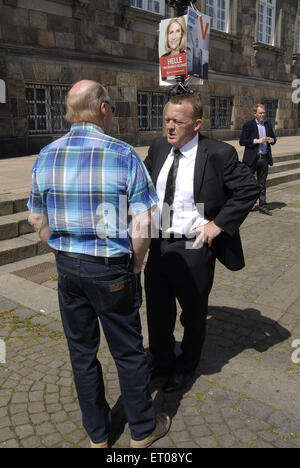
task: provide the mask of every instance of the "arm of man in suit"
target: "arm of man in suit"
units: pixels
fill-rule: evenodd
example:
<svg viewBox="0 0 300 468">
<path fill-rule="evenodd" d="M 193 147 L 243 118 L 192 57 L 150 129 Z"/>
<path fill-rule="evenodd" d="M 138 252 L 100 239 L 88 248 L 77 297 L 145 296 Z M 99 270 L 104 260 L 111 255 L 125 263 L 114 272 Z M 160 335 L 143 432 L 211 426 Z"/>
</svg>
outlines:
<svg viewBox="0 0 300 468">
<path fill-rule="evenodd" d="M 193 232 L 197 232 L 196 237 L 194 244 L 193 242 L 193 248 L 197 248 L 200 243 L 207 243 L 210 248 L 211 246 L 213 241 L 220 233 L 221 235 L 222 229 L 218 226 L 216 225 L 214 221 L 211 221 L 206 224 L 197 228 L 194 229 Z"/>
<path fill-rule="evenodd" d="M 250 129 L 250 125 L 248 122 L 243 125 L 242 131 L 239 142 L 240 146 L 244 146 L 254 148 L 255 144 L 253 143 L 254 137 L 253 139 L 253 135 Z"/>
<path fill-rule="evenodd" d="M 268 130 L 269 136 L 267 136 L 267 142 L 271 144 L 272 145 L 274 145 L 275 144 L 277 140 L 272 127 L 270 123 L 269 126 L 269 132 Z"/>
<path fill-rule="evenodd" d="M 148 171 L 150 176 L 151 176 L 152 169 L 152 165 L 153 149 L 153 144 L 151 144 L 148 150 L 148 152 L 147 156 L 144 161 L 143 161 Z"/>
<path fill-rule="evenodd" d="M 251 129 L 251 124 L 252 123 L 249 122 L 245 123 L 242 129 L 242 131 L 239 142 L 240 146 L 245 146 L 250 148 L 254 148 L 256 145 L 264 143 L 268 141 L 267 137 L 259 138 L 258 139 L 254 138 L 253 132 Z"/>
<path fill-rule="evenodd" d="M 204 242 L 211 246 L 214 239 L 223 231 L 232 236 L 242 223 L 253 206 L 259 194 L 259 187 L 257 181 L 250 172 L 247 166 L 239 162 L 236 150 L 228 144 L 226 149 L 218 152 L 218 160 L 219 158 L 218 166 L 223 168 L 223 191 L 229 195 L 215 218 L 206 224 L 195 229 L 197 236 L 193 246 L 196 247 L 202 242 Z"/>
</svg>

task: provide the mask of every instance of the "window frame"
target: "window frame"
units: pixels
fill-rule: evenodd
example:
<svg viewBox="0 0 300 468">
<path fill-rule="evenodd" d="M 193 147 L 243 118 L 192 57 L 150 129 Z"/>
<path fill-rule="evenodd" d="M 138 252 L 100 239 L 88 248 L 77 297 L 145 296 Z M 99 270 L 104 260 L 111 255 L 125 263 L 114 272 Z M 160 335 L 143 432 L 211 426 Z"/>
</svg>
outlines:
<svg viewBox="0 0 300 468">
<path fill-rule="evenodd" d="M 38 135 L 61 134 L 66 133 L 71 125 L 64 120 L 65 108 L 64 99 L 66 94 L 69 89 L 69 85 L 51 84 L 25 83 L 26 101 L 28 107 L 27 118 L 29 135 Z M 41 90 L 45 93 L 43 97 L 38 98 L 38 90 Z M 30 94 L 29 89 L 33 89 L 33 99 L 30 99 L 29 94 Z M 42 129 L 40 122 L 44 122 L 45 126 Z M 56 90 L 60 96 L 58 100 L 56 95 Z M 44 112 L 39 111 L 44 105 Z M 34 124 L 34 128 L 31 128 L 30 122 Z M 58 128 L 55 128 L 58 121 L 59 123 Z M 59 108 L 58 112 L 54 112 L 57 110 L 57 105 Z M 34 111 L 29 113 L 30 108 Z"/>
<path fill-rule="evenodd" d="M 276 0 L 258 0 L 257 17 L 257 38 L 258 42 L 272 46 L 274 46 L 275 42 L 275 29 L 276 7 Z M 268 24 L 268 10 L 272 11 L 271 24 Z M 271 30 L 270 34 L 268 31 L 268 26 Z M 270 2 L 275 2 L 271 5 Z M 263 25 L 261 30 L 260 25 Z"/>
<path fill-rule="evenodd" d="M 296 28 L 296 53 L 300 54 L 300 5 L 297 10 Z"/>
<path fill-rule="evenodd" d="M 210 96 L 210 120 L 211 130 L 225 130 L 231 129 L 232 124 L 233 100 L 233 96 Z M 226 101 L 226 107 L 230 114 L 223 117 L 221 114 L 222 105 L 221 100 Z M 213 100 L 215 100 L 215 109 L 213 113 Z M 214 119 L 217 124 L 212 124 Z M 224 120 L 224 126 L 222 123 Z"/>
<path fill-rule="evenodd" d="M 133 8 L 151 13 L 158 15 L 163 16 L 165 15 L 166 7 L 165 0 L 130 0 L 130 6 Z M 159 3 L 159 11 L 155 11 L 155 8 L 149 8 L 149 4 L 151 1 L 154 6 L 156 4 L 154 3 Z M 139 7 L 138 4 L 142 4 Z"/>
<path fill-rule="evenodd" d="M 138 128 L 139 132 L 151 132 L 162 131 L 164 123 L 163 116 L 163 111 L 165 106 L 168 101 L 167 93 L 160 92 L 146 91 L 138 91 L 137 94 L 138 118 Z M 154 102 L 154 97 L 157 97 L 164 96 L 164 103 L 160 105 L 156 105 Z M 142 96 L 147 96 L 147 103 L 141 103 Z M 143 119 L 148 119 L 147 125 L 143 125 Z M 155 118 L 157 121 L 156 125 L 152 125 Z M 142 112 L 142 109 L 146 109 L 146 114 Z M 153 109 L 157 108 L 156 113 Z"/>
<path fill-rule="evenodd" d="M 277 99 L 263 99 L 262 102 L 266 110 L 266 120 L 270 122 L 273 128 L 275 128 L 276 122 L 276 117 L 278 108 L 279 100 Z"/>
<path fill-rule="evenodd" d="M 211 17 L 211 27 L 212 29 L 226 33 L 229 33 L 230 11 L 230 0 L 224 0 L 225 4 L 225 8 L 221 10 L 218 6 L 218 0 L 205 0 L 205 14 Z M 218 14 L 219 10 L 224 11 L 224 19 L 222 19 L 218 18 Z M 222 28 L 218 27 L 218 21 L 224 21 L 224 28 Z M 211 10 L 213 10 L 213 14 L 211 16 Z"/>
</svg>

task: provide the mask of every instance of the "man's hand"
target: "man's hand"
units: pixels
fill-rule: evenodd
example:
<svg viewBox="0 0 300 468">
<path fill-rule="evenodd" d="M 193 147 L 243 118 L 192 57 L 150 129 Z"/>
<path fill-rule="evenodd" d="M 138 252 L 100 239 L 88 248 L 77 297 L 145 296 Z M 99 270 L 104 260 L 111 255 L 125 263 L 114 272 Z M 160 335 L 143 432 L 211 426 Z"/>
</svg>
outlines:
<svg viewBox="0 0 300 468">
<path fill-rule="evenodd" d="M 269 137 L 263 137 L 261 138 L 256 140 L 257 145 L 258 144 L 262 144 L 268 142 Z"/>
<path fill-rule="evenodd" d="M 217 226 L 214 222 L 215 221 L 210 221 L 210 222 L 202 226 L 196 228 L 191 232 L 196 232 L 196 239 L 194 243 L 193 242 L 193 247 L 196 248 L 199 244 L 200 242 L 207 243 L 209 247 L 211 247 L 213 239 L 217 237 L 222 231 L 222 229 Z"/>
<path fill-rule="evenodd" d="M 274 141 L 274 139 L 270 137 L 266 137 L 266 142 L 270 143 L 271 145 Z"/>
<path fill-rule="evenodd" d="M 30 212 L 28 219 L 29 224 L 33 226 L 34 229 L 37 233 L 42 242 L 48 246 L 53 252 L 55 252 L 55 250 L 51 248 L 48 244 L 48 240 L 51 234 L 51 231 L 48 222 L 48 217 L 46 214 L 42 214 L 34 213 Z"/>
</svg>

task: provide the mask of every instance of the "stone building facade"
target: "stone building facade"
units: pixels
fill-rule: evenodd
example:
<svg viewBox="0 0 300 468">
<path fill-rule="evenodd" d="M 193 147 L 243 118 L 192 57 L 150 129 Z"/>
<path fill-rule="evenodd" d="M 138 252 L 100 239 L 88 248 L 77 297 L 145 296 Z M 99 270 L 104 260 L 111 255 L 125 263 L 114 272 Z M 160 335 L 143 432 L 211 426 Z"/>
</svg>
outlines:
<svg viewBox="0 0 300 468">
<path fill-rule="evenodd" d="M 166 90 L 158 85 L 158 30 L 161 19 L 175 15 L 175 11 L 162 1 L 130 0 L 0 0 L 0 77 L 2 93 L 5 97 L 0 100 L 0 157 L 4 157 L 37 153 L 42 146 L 66 132 L 68 126 L 64 119 L 64 96 L 71 84 L 81 79 L 94 79 L 104 84 L 108 89 L 116 110 L 113 122 L 112 134 L 134 145 L 147 145 L 156 136 L 161 134 L 163 105 L 166 101 Z M 196 89 L 201 93 L 204 106 L 203 133 L 221 139 L 238 139 L 244 121 L 252 118 L 252 105 L 257 102 L 264 102 L 273 121 L 277 135 L 293 135 L 299 133 L 300 120 L 299 105 L 292 100 L 292 83 L 300 77 L 300 1 L 293 0 L 197 0 L 197 9 L 212 16 L 210 50 L 209 79 Z"/>
</svg>

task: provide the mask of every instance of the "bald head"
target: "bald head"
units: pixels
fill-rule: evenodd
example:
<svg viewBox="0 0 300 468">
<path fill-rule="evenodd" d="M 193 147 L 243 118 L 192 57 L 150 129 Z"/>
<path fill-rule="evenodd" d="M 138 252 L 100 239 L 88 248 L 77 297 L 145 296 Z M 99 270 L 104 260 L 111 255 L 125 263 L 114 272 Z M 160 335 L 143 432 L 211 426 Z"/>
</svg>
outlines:
<svg viewBox="0 0 300 468">
<path fill-rule="evenodd" d="M 76 82 L 71 88 L 68 93 L 68 95 L 72 97 L 81 95 L 86 93 L 90 94 L 94 90 L 98 88 L 102 88 L 104 91 L 104 87 L 101 84 L 91 80 L 83 80 Z"/>
<path fill-rule="evenodd" d="M 98 82 L 89 80 L 81 80 L 73 85 L 69 91 L 66 98 L 66 105 L 67 109 L 66 116 L 66 120 L 72 123 L 81 121 L 92 122 L 97 124 L 101 124 L 98 119 L 104 116 L 101 113 L 101 104 L 110 100 L 107 90 Z M 104 106 L 103 109 L 105 111 Z"/>
</svg>

